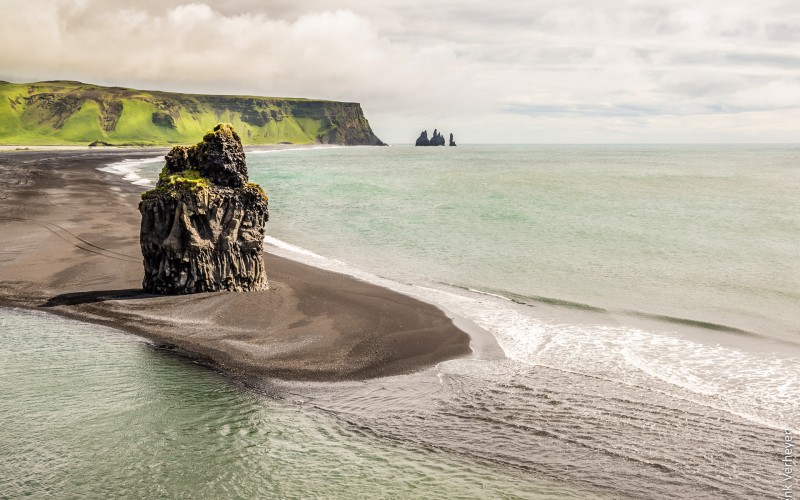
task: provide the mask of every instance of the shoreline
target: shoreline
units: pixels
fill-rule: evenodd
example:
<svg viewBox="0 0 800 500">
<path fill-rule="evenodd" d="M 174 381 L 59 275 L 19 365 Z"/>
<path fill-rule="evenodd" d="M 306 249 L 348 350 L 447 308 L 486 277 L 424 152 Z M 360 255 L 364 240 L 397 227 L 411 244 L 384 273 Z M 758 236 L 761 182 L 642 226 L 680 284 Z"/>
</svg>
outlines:
<svg viewBox="0 0 800 500">
<path fill-rule="evenodd" d="M 131 146 L 112 145 L 106 146 L 93 146 L 72 144 L 62 145 L 4 145 L 0 144 L 0 153 L 13 152 L 88 152 L 103 153 L 127 151 L 135 154 L 142 151 L 168 151 L 175 145 Z M 363 147 L 361 146 L 346 146 L 335 144 L 322 144 L 318 143 L 296 144 L 280 143 L 282 144 L 256 144 L 244 146 L 246 153 L 253 153 L 290 150 L 307 149 L 317 149 L 347 147 Z"/>
<path fill-rule="evenodd" d="M 176 296 L 153 296 L 141 292 L 141 259 L 138 243 L 138 197 L 140 189 L 116 174 L 99 170 L 109 163 L 154 157 L 155 148 L 106 151 L 21 151 L 0 156 L 0 207 L 5 216 L 0 219 L 0 227 L 7 237 L 0 248 L 0 305 L 48 312 L 133 333 L 198 360 L 235 377 L 275 377 L 290 380 L 328 381 L 361 379 L 417 372 L 443 361 L 473 355 L 470 345 L 474 339 L 480 355 L 491 342 L 474 331 L 468 334 L 469 324 L 433 305 L 357 279 L 265 253 L 270 291 L 237 294 L 225 292 Z"/>
</svg>

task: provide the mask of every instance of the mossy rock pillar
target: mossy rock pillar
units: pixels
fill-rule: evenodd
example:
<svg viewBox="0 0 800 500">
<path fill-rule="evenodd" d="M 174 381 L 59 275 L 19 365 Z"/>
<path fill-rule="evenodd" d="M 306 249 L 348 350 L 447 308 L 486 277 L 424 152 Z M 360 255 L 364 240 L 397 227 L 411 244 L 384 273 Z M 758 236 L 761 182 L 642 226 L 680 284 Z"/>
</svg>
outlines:
<svg viewBox="0 0 800 500">
<path fill-rule="evenodd" d="M 264 225 L 268 219 L 268 200 L 264 192 L 258 185 L 248 182 L 245 157 L 240 138 L 229 124 L 220 124 L 197 145 L 189 147 L 175 147 L 165 156 L 166 164 L 154 189 L 144 193 L 138 209 L 142 215 L 140 241 L 144 262 L 143 289 L 148 292 L 159 294 L 183 294 L 216 291 L 250 291 L 267 289 L 268 285 L 263 256 Z"/>
</svg>

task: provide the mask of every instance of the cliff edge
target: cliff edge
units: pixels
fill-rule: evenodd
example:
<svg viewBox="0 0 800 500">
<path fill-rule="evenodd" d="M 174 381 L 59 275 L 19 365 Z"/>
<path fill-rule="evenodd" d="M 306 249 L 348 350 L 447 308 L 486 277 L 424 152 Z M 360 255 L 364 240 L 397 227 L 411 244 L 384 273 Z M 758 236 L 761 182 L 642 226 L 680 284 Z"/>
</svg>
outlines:
<svg viewBox="0 0 800 500">
<path fill-rule="evenodd" d="M 148 146 L 191 144 L 206 131 L 222 121 L 231 123 L 239 133 L 243 143 L 247 145 L 287 143 L 303 144 L 384 145 L 373 132 L 359 103 L 293 98 L 188 94 L 101 86 L 69 81 L 51 81 L 19 84 L 0 82 L 0 145 L 125 145 Z"/>
</svg>

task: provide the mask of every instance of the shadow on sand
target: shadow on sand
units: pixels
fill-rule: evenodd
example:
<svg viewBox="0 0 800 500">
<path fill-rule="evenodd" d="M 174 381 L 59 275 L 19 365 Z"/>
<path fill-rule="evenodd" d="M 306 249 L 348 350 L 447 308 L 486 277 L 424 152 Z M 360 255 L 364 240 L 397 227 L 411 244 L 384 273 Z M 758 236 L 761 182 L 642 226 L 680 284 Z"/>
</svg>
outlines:
<svg viewBox="0 0 800 500">
<path fill-rule="evenodd" d="M 69 293 L 55 295 L 39 306 L 42 307 L 70 306 L 91 303 L 119 300 L 128 300 L 158 297 L 158 295 L 149 294 L 140 289 L 122 289 L 118 290 L 105 290 Z"/>
</svg>

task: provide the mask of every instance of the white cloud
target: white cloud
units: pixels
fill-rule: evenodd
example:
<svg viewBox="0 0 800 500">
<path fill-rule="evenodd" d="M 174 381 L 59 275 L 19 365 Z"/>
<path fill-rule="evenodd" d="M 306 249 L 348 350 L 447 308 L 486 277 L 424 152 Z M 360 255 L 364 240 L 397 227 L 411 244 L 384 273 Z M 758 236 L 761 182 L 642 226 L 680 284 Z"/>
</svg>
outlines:
<svg viewBox="0 0 800 500">
<path fill-rule="evenodd" d="M 798 122 L 790 115 L 800 107 L 800 58 L 794 49 L 800 38 L 800 3 L 779 0 L 633 1 L 546 0 L 491 3 L 475 0 L 339 2 L 340 10 L 330 10 L 322 0 L 260 2 L 255 0 L 144 0 L 134 3 L 116 0 L 0 0 L 0 78 L 21 81 L 70 78 L 98 83 L 181 91 L 317 97 L 362 102 L 376 132 L 388 141 L 411 141 L 422 128 L 453 130 L 461 142 L 576 142 L 595 141 L 633 142 L 682 137 L 692 140 L 792 140 Z"/>
</svg>

